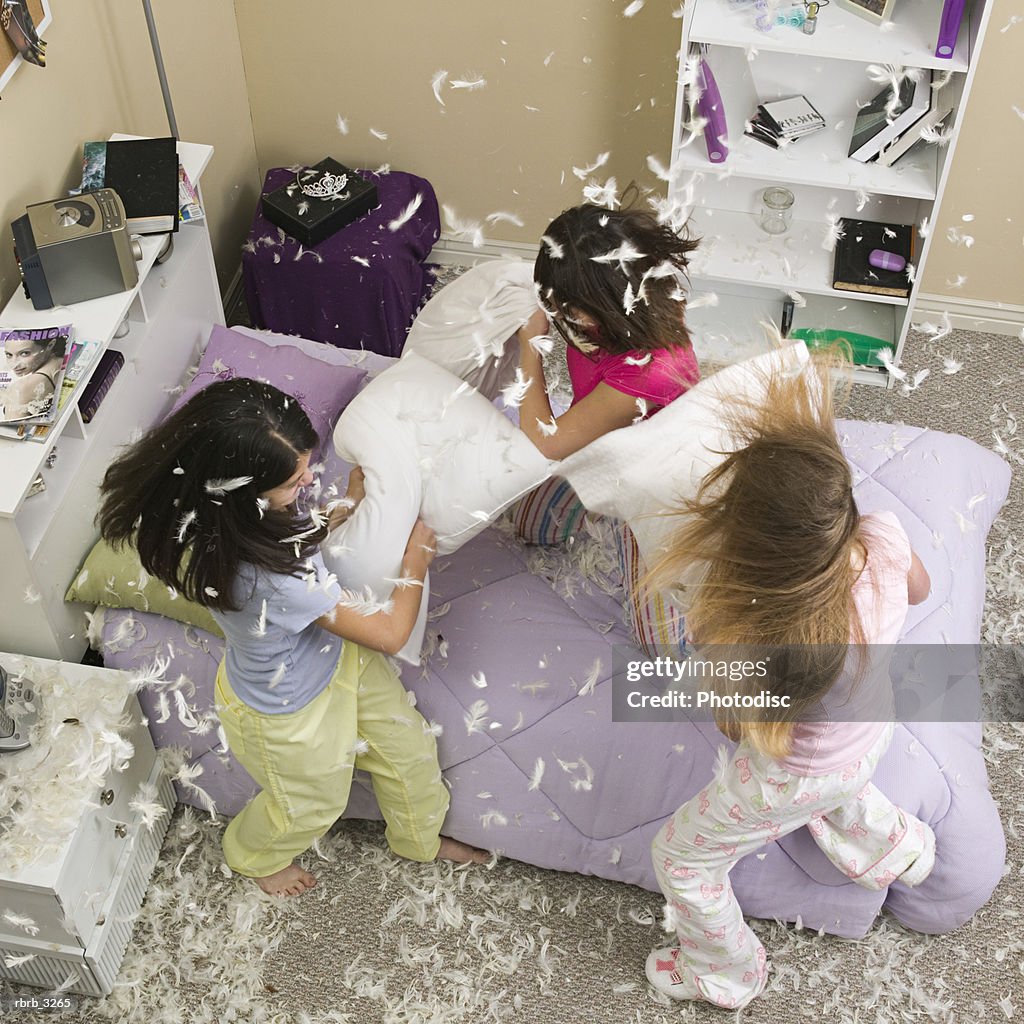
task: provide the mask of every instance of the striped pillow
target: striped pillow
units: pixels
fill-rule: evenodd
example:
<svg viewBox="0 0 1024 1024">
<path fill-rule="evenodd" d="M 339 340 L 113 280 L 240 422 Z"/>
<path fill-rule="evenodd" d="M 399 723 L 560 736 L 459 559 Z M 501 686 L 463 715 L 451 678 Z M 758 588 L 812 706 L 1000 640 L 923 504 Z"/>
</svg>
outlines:
<svg viewBox="0 0 1024 1024">
<path fill-rule="evenodd" d="M 572 486 L 564 479 L 552 476 L 529 493 L 519 502 L 514 511 L 514 521 L 517 537 L 526 544 L 553 545 L 565 543 L 581 528 L 585 509 Z"/>
</svg>

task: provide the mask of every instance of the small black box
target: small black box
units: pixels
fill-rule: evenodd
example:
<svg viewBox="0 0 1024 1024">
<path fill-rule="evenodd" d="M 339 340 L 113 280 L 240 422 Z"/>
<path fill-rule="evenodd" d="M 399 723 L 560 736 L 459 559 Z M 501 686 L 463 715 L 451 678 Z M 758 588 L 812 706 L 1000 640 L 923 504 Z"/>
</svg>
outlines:
<svg viewBox="0 0 1024 1024">
<path fill-rule="evenodd" d="M 262 211 L 266 219 L 284 230 L 306 246 L 314 246 L 379 205 L 377 185 L 361 177 L 358 173 L 328 157 L 312 167 L 296 172 L 295 180 L 262 196 Z"/>
</svg>

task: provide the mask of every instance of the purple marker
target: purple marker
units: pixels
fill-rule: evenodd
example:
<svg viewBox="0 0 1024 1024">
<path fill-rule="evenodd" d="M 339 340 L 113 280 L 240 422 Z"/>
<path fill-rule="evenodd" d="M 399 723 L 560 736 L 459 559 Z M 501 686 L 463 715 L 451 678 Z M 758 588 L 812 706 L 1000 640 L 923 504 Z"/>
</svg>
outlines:
<svg viewBox="0 0 1024 1024">
<path fill-rule="evenodd" d="M 885 271 L 900 272 L 906 267 L 906 260 L 898 254 L 881 249 L 876 248 L 869 253 L 868 262 L 871 266 Z"/>
<path fill-rule="evenodd" d="M 698 66 L 698 86 L 701 94 L 697 104 L 698 115 L 705 120 L 704 133 L 709 161 L 720 164 L 725 161 L 729 151 L 727 141 L 727 122 L 721 95 L 713 74 L 707 62 L 702 57 Z"/>
<path fill-rule="evenodd" d="M 953 55 L 966 0 L 945 0 L 939 25 L 935 56 L 942 58 L 951 58 Z"/>
</svg>

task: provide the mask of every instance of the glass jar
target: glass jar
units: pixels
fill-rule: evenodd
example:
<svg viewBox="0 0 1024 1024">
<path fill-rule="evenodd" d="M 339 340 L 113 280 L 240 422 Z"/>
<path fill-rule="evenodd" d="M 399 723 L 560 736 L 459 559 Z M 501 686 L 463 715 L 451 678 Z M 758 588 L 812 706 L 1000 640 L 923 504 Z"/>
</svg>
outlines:
<svg viewBox="0 0 1024 1024">
<path fill-rule="evenodd" d="M 782 187 L 769 187 L 764 190 L 761 198 L 762 202 L 759 223 L 762 230 L 771 235 L 777 235 L 784 234 L 791 227 L 794 198 L 792 191 Z"/>
</svg>

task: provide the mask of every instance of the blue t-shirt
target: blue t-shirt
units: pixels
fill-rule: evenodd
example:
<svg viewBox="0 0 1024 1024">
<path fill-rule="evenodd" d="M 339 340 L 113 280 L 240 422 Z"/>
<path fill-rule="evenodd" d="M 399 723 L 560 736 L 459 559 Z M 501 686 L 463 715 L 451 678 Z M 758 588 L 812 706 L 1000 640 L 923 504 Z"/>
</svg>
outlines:
<svg viewBox="0 0 1024 1024">
<path fill-rule="evenodd" d="M 239 611 L 210 610 L 227 639 L 225 664 L 228 681 L 240 700 L 257 711 L 274 715 L 296 711 L 317 697 L 326 687 L 336 667 L 344 641 L 318 626 L 316 620 L 336 607 L 342 596 L 338 581 L 328 572 L 319 552 L 312 556 L 297 576 L 268 572 L 243 563 L 232 592 Z"/>
</svg>

